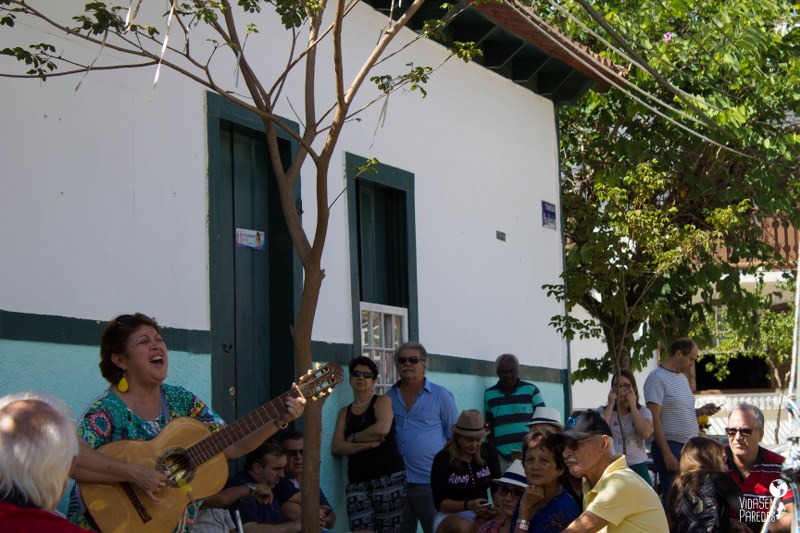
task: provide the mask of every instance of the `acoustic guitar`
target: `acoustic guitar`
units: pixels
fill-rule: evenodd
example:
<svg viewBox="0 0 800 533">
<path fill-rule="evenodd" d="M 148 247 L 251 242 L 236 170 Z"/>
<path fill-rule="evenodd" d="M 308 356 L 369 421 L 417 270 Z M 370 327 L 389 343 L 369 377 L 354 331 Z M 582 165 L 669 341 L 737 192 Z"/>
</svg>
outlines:
<svg viewBox="0 0 800 533">
<path fill-rule="evenodd" d="M 329 363 L 308 372 L 297 380 L 298 387 L 291 389 L 245 416 L 213 433 L 201 422 L 189 416 L 172 419 L 154 439 L 147 441 L 118 441 L 106 444 L 98 449 L 101 454 L 122 461 L 151 467 L 166 475 L 168 485 L 157 494 L 159 501 L 155 502 L 146 497 L 137 486 L 127 482 L 115 483 L 80 483 L 80 492 L 88 512 L 103 533 L 171 533 L 179 523 L 187 506 L 191 501 L 204 499 L 220 491 L 228 479 L 228 465 L 223 450 L 275 419 L 284 411 L 283 398 L 287 395 L 316 399 L 330 392 L 343 378 L 342 368 L 334 363 Z"/>
</svg>

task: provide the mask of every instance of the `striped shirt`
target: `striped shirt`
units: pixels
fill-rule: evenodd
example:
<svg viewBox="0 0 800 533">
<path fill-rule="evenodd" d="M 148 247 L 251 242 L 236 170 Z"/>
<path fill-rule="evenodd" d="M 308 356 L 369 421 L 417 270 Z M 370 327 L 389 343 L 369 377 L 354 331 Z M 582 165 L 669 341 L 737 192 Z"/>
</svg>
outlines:
<svg viewBox="0 0 800 533">
<path fill-rule="evenodd" d="M 661 406 L 660 420 L 666 440 L 680 443 L 684 443 L 698 434 L 699 429 L 694 406 L 695 399 L 687 378 L 684 374 L 670 371 L 662 367 L 658 367 L 649 374 L 644 385 L 644 398 L 646 403 L 654 403 Z"/>
<path fill-rule="evenodd" d="M 484 403 L 486 422 L 492 427 L 494 443 L 499 454 L 508 459 L 514 451 L 521 451 L 521 441 L 528 432 L 528 428 L 525 424 L 530 421 L 536 407 L 545 405 L 540 390 L 534 384 L 519 380 L 514 390 L 508 393 L 503 391 L 499 382 L 485 391 L 484 396 Z"/>
</svg>

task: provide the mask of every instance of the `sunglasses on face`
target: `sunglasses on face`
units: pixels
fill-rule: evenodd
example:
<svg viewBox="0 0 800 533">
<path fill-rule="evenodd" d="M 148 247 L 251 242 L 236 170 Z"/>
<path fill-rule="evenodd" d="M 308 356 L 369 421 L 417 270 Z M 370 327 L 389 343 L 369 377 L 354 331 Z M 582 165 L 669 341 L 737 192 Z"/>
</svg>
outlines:
<svg viewBox="0 0 800 533">
<path fill-rule="evenodd" d="M 415 365 L 421 361 L 421 359 L 420 358 L 415 356 L 407 357 L 399 356 L 401 357 L 397 357 L 397 363 L 402 365 L 408 363 Z"/>
<path fill-rule="evenodd" d="M 372 372 L 368 371 L 361 371 L 355 370 L 350 372 L 351 377 L 362 377 L 366 379 L 371 379 L 375 376 Z"/>
<path fill-rule="evenodd" d="M 286 453 L 289 456 L 303 456 L 303 449 L 298 449 L 294 450 L 287 450 Z"/>
<path fill-rule="evenodd" d="M 504 497 L 510 493 L 514 499 L 521 499 L 525 493 L 525 489 L 521 488 L 517 488 L 511 489 L 503 485 L 497 485 L 497 493 L 500 497 Z"/>
<path fill-rule="evenodd" d="M 730 437 L 735 437 L 737 433 L 741 433 L 743 437 L 750 437 L 754 430 L 754 428 L 734 427 L 726 427 L 725 430 L 726 434 Z"/>
</svg>

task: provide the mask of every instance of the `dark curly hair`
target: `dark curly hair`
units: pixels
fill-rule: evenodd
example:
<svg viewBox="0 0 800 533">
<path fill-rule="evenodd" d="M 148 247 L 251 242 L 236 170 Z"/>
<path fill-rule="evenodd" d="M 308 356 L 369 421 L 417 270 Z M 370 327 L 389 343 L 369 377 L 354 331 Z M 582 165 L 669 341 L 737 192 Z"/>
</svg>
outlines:
<svg viewBox="0 0 800 533">
<path fill-rule="evenodd" d="M 121 354 L 125 352 L 126 344 L 131 334 L 142 325 L 148 325 L 152 327 L 160 334 L 160 327 L 154 319 L 141 313 L 120 315 L 108 322 L 101 336 L 100 347 L 100 361 L 99 366 L 102 375 L 109 383 L 114 384 L 118 383 L 124 375 L 124 371 L 112 361 L 112 353 Z"/>
</svg>

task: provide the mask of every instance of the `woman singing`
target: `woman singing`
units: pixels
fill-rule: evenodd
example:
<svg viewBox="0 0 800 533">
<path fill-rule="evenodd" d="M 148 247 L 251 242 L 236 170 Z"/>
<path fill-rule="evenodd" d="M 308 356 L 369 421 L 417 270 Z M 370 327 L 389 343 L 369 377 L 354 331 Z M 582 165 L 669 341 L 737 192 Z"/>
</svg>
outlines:
<svg viewBox="0 0 800 533">
<path fill-rule="evenodd" d="M 172 418 L 191 417 L 205 424 L 210 432 L 217 431 L 224 423 L 220 417 L 200 399 L 182 387 L 164 384 L 168 374 L 169 360 L 167 348 L 161 336 L 160 328 L 154 319 L 140 313 L 132 315 L 120 315 L 107 324 L 101 336 L 100 359 L 101 373 L 111 386 L 100 394 L 79 420 L 79 431 L 81 447 L 73 477 L 79 482 L 101 483 L 116 482 L 129 482 L 135 484 L 150 500 L 159 501 L 159 492 L 165 489 L 167 477 L 153 468 L 115 460 L 92 451 L 108 443 L 123 440 L 150 440 L 156 437 Z M 284 401 L 284 410 L 280 415 L 224 450 L 227 458 L 237 458 L 254 449 L 281 428 L 301 415 L 305 404 L 304 397 L 294 398 L 288 396 Z M 75 490 L 72 495 L 70 506 L 70 520 L 87 528 L 93 526 Z M 196 506 L 190 504 L 176 530 L 190 531 L 193 519 L 197 512 Z"/>
</svg>

